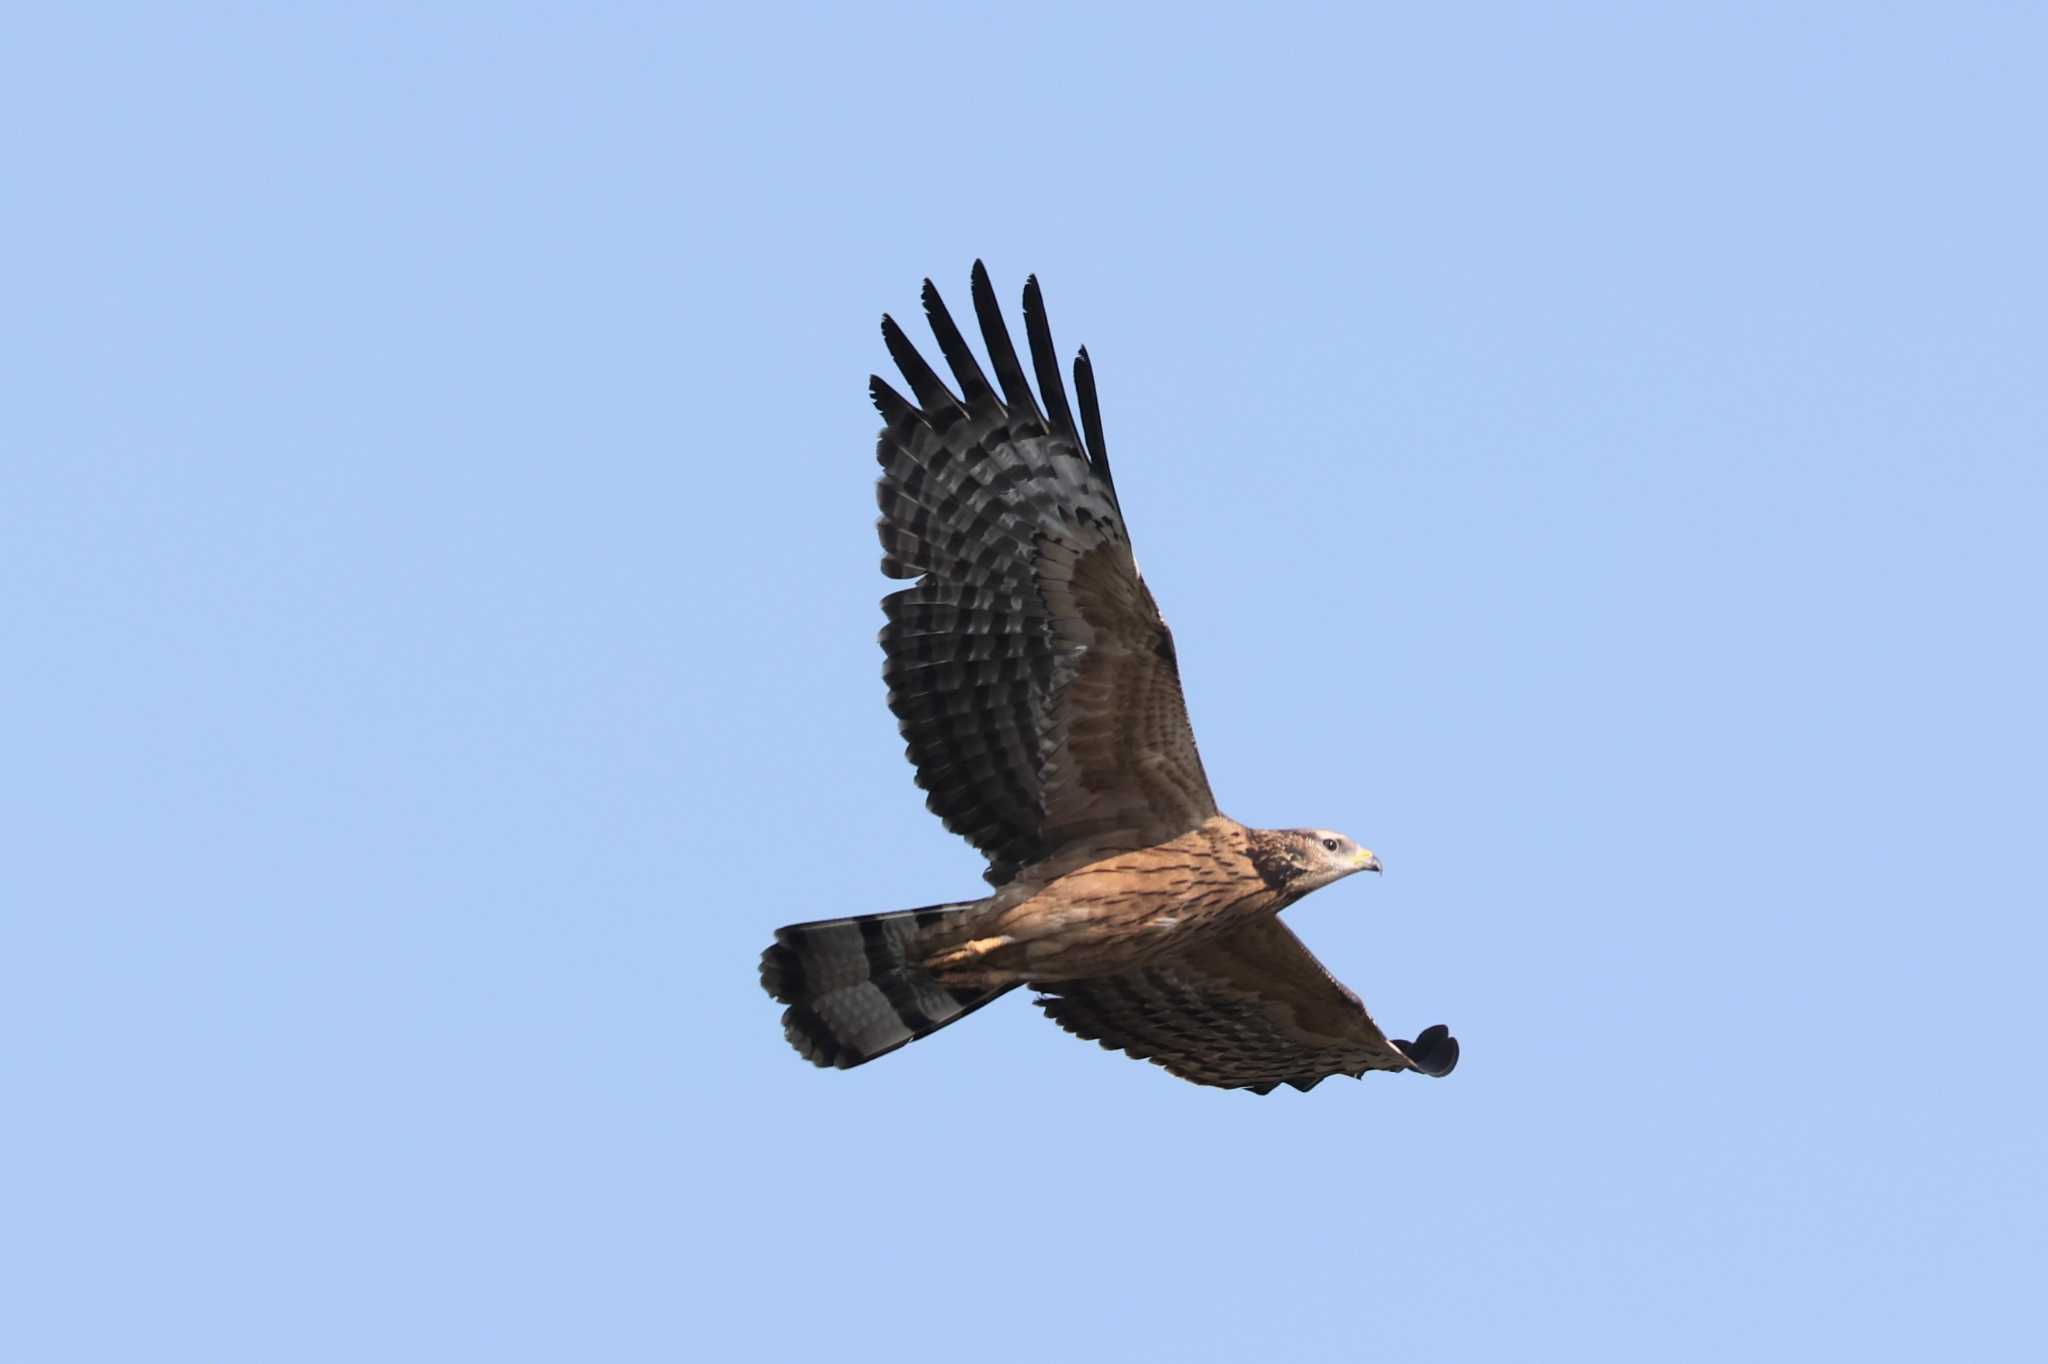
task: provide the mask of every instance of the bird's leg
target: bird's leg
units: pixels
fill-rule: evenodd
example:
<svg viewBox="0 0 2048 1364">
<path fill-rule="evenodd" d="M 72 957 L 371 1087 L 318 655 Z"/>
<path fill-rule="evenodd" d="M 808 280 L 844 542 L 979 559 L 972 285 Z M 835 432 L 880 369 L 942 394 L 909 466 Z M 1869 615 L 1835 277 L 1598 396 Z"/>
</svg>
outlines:
<svg viewBox="0 0 2048 1364">
<path fill-rule="evenodd" d="M 936 971 L 952 971 L 972 968 L 992 952 L 1015 941 L 1008 934 L 974 939 L 958 947 L 930 958 L 929 967 Z"/>
</svg>

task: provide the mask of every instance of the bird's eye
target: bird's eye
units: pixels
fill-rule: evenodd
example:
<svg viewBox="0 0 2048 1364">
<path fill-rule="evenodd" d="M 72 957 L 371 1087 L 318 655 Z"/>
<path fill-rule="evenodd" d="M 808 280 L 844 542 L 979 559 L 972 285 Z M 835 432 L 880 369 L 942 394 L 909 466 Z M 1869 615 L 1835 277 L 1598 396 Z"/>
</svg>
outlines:
<svg viewBox="0 0 2048 1364">
<path fill-rule="evenodd" d="M 1337 850 L 1338 846 L 1338 841 L 1333 838 L 1326 838 L 1321 841 L 1325 849 L 1333 852 Z"/>
</svg>

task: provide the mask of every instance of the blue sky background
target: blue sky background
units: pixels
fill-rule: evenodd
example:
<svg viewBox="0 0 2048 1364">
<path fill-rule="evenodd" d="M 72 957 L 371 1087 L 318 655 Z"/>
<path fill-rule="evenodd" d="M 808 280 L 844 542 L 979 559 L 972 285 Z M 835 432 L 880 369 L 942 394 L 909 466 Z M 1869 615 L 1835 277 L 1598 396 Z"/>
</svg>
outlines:
<svg viewBox="0 0 2048 1364">
<path fill-rule="evenodd" d="M 2048 1221 L 2040 1057 L 2048 304 L 2043 17 L 2023 6 L 1487 7 L 1460 12 L 1036 6 L 1003 18 L 888 5 L 750 16 L 675 8 L 95 8 L 16 15 L 0 58 L 7 325 L 0 329 L 0 620 L 6 644 L 0 968 L 2 1354 L 11 1359 L 1261 1359 L 2018 1358 L 2038 1350 Z M 1396 1033 L 1445 1020 L 1465 1043 L 1453 1078 L 1377 1077 L 1263 1098 L 1200 1089 L 1061 1035 L 1019 996 L 865 1071 L 818 1074 L 787 1051 L 753 963 L 778 923 L 973 894 L 979 862 L 923 811 L 882 698 L 867 373 L 885 366 L 878 313 L 913 319 L 924 274 L 962 303 L 978 255 L 1010 301 L 1036 270 L 1063 350 L 1089 344 L 1140 559 L 1176 630 L 1196 729 L 1224 808 L 1250 823 L 1334 825 L 1382 852 L 1389 873 L 1313 897 L 1289 921 Z"/>
</svg>

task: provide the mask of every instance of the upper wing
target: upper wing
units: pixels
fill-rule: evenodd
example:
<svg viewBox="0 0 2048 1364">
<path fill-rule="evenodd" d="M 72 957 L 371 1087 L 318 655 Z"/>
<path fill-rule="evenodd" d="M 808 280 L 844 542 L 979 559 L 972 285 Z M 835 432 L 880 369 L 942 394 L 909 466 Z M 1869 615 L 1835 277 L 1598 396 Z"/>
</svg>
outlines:
<svg viewBox="0 0 2048 1364">
<path fill-rule="evenodd" d="M 1283 1082 L 1305 1091 L 1332 1074 L 1359 1076 L 1369 1070 L 1414 1070 L 1434 1076 L 1448 1075 L 1458 1061 L 1458 1043 L 1441 1024 L 1427 1029 L 1413 1042 L 1389 1040 L 1371 1019 L 1358 997 L 1331 976 L 1278 917 L 1265 916 L 1228 935 L 1145 968 L 1108 978 L 1041 985 L 1040 1006 L 1067 1031 L 1138 1059 L 1148 1059 L 1194 1083 L 1266 1093 Z"/>
<path fill-rule="evenodd" d="M 1171 635 L 1135 565 L 1107 462 L 1092 372 L 1084 349 L 1074 365 L 1086 442 L 1070 411 L 1035 277 L 1026 284 L 1024 308 L 1032 359 L 1047 411 L 1040 414 L 981 263 L 973 270 L 973 302 L 1003 394 L 992 388 L 928 279 L 922 297 L 932 329 L 962 393 L 956 398 L 886 315 L 883 338 L 917 400 L 914 405 L 876 376 L 870 390 L 886 422 L 878 447 L 883 571 L 918 583 L 884 598 L 885 680 L 929 808 L 989 856 L 988 880 L 1001 886 L 1025 866 L 1061 857 L 1146 846 L 1185 832 L 1217 812 L 1186 716 Z"/>
</svg>

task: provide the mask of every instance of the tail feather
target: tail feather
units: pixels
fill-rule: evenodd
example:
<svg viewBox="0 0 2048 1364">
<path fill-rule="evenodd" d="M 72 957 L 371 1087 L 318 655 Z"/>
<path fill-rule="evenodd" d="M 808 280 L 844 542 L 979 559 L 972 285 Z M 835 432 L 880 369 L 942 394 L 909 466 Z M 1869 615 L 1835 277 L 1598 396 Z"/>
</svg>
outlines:
<svg viewBox="0 0 2048 1364">
<path fill-rule="evenodd" d="M 846 1068 L 864 1063 L 939 1029 L 1005 993 L 1010 987 L 945 986 L 920 965 L 932 942 L 950 923 L 966 920 L 980 906 L 970 902 L 792 925 L 777 930 L 776 940 L 761 956 L 761 982 L 770 995 L 789 1006 L 783 1016 L 785 1035 L 798 1052 L 816 1065 Z"/>
</svg>

